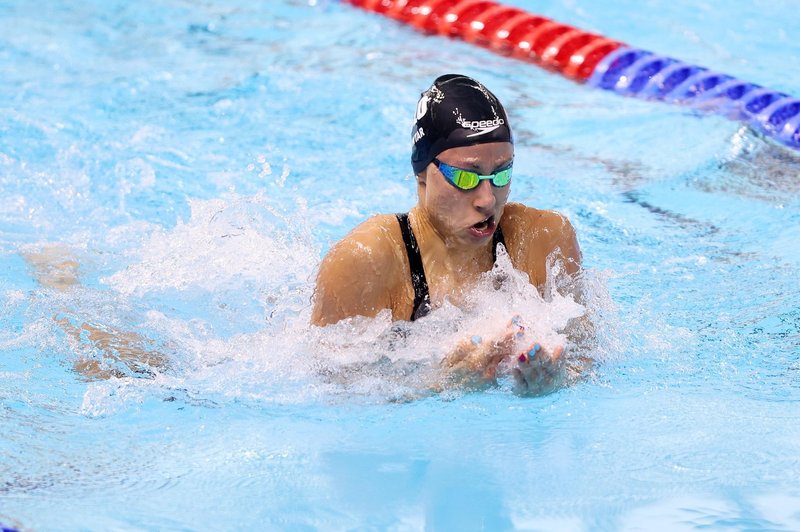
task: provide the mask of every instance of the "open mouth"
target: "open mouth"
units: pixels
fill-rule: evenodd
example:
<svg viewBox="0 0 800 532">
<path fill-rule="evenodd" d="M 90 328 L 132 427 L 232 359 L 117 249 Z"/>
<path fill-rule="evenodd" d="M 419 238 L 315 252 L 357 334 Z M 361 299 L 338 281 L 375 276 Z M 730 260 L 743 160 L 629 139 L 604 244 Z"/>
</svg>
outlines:
<svg viewBox="0 0 800 532">
<path fill-rule="evenodd" d="M 489 217 L 475 224 L 473 224 L 472 228 L 481 233 L 492 230 L 494 227 L 494 216 L 489 216 Z"/>
</svg>

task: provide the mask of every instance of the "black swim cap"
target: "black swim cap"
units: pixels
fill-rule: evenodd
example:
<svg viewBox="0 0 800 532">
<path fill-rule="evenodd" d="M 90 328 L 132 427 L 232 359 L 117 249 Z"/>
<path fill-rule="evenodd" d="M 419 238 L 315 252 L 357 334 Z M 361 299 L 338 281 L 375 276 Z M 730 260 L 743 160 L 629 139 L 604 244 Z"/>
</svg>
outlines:
<svg viewBox="0 0 800 532">
<path fill-rule="evenodd" d="M 415 174 L 421 173 L 439 153 L 449 148 L 494 142 L 514 142 L 505 110 L 495 95 L 477 81 L 464 75 L 448 74 L 437 78 L 429 89 L 422 94 L 417 106 L 415 121 L 412 131 L 412 166 Z"/>
</svg>

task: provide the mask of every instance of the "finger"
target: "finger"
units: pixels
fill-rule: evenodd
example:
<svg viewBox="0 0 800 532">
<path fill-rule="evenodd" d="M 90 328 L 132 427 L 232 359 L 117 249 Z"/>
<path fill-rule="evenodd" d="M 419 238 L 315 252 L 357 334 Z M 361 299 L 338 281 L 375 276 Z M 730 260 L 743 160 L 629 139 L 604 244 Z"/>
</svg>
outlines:
<svg viewBox="0 0 800 532">
<path fill-rule="evenodd" d="M 520 364 L 529 364 L 533 362 L 536 358 L 542 351 L 541 345 L 535 342 L 528 350 L 523 352 L 518 355 L 517 359 Z"/>
<path fill-rule="evenodd" d="M 528 361 L 531 362 L 535 360 L 542 352 L 542 346 L 538 343 L 534 343 L 529 349 L 526 354 Z"/>
<path fill-rule="evenodd" d="M 564 347 L 562 346 L 557 346 L 553 351 L 552 356 L 552 360 L 554 361 L 558 361 L 561 357 L 564 352 Z"/>
</svg>

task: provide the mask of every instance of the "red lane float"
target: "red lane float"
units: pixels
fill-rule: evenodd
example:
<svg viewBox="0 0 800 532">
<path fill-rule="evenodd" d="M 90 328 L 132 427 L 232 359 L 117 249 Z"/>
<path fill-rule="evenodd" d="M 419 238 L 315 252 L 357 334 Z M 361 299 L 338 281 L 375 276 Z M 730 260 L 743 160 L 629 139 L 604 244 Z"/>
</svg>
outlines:
<svg viewBox="0 0 800 532">
<path fill-rule="evenodd" d="M 427 33 L 459 38 L 502 54 L 533 62 L 579 81 L 587 80 L 601 59 L 623 45 L 619 42 L 540 16 L 530 14 L 519 8 L 503 5 L 491 0 L 346 0 L 351 4 L 373 12 L 380 13 L 407 24 Z"/>
<path fill-rule="evenodd" d="M 624 95 L 688 105 L 741 121 L 784 144 L 800 150 L 800 99 L 697 66 L 647 51 L 630 47 L 618 41 L 490 0 L 343 0 L 353 5 L 387 16 L 412 26 L 426 33 L 458 38 L 504 55 L 531 62 L 580 82 Z"/>
</svg>

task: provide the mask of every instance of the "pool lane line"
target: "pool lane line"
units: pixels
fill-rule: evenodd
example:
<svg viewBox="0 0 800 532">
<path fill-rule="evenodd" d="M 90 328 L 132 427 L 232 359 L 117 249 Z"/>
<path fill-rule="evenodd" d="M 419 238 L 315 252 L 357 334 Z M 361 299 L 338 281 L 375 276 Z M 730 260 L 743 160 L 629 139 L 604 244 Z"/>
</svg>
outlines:
<svg viewBox="0 0 800 532">
<path fill-rule="evenodd" d="M 626 96 L 677 104 L 724 116 L 741 122 L 788 147 L 800 151 L 800 99 L 718 72 L 645 50 L 538 15 L 489 0 L 342 0 L 347 3 L 394 19 L 412 26 L 425 33 L 453 37 L 517 59 L 533 63 L 579 82 Z"/>
</svg>

